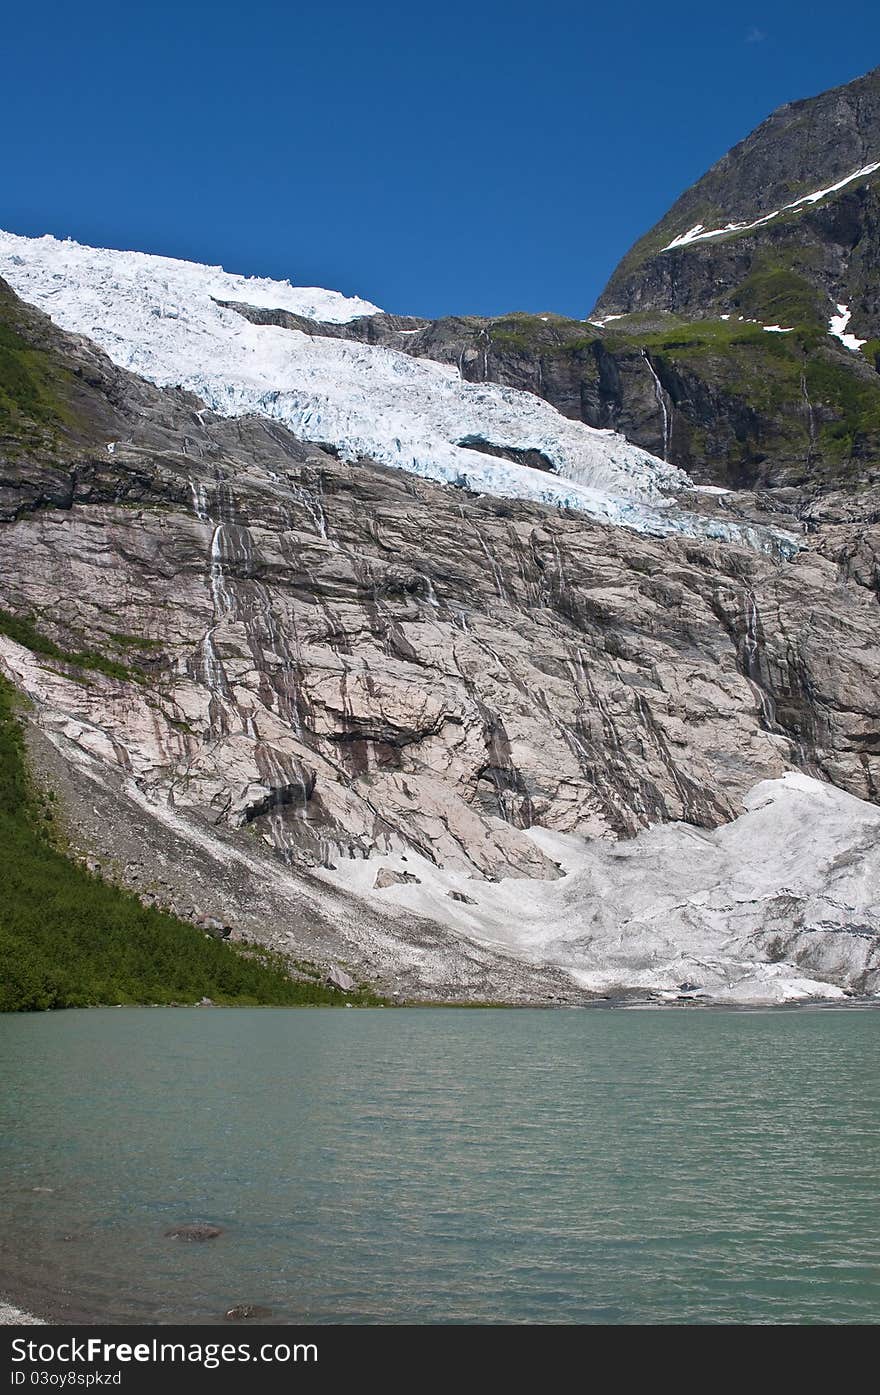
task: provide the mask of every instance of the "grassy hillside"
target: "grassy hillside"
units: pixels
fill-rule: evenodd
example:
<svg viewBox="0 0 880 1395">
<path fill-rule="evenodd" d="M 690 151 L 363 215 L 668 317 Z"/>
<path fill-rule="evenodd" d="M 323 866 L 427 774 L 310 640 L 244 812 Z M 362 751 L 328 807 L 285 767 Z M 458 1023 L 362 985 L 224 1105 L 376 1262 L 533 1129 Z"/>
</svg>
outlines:
<svg viewBox="0 0 880 1395">
<path fill-rule="evenodd" d="M 361 1003 L 377 1001 L 366 994 L 342 994 L 311 978 L 305 981 L 290 978 L 281 960 L 264 951 L 241 950 L 155 909 L 143 907 L 137 898 L 89 874 L 53 845 L 53 798 L 39 794 L 29 780 L 14 688 L 0 678 L 0 881 L 0 1011 L 21 1011 L 103 1004 L 194 1002 L 205 996 L 221 1004 L 279 1005 Z"/>
<path fill-rule="evenodd" d="M 33 332 L 28 309 L 12 295 L 5 283 L 0 283 L 0 438 L 6 450 L 14 453 L 22 449 L 36 450 L 55 444 L 60 431 L 79 425 L 77 415 L 71 401 L 71 373 L 54 352 L 33 342 Z"/>
<path fill-rule="evenodd" d="M 880 446 L 880 379 L 866 355 L 843 350 L 818 324 L 795 278 L 781 275 L 762 279 L 760 289 L 767 321 L 792 325 L 791 334 L 766 333 L 761 325 L 733 318 L 686 321 L 667 316 L 668 324 L 645 331 L 633 315 L 610 325 L 604 341 L 609 351 L 619 355 L 647 350 L 661 375 L 665 366 L 678 377 L 684 395 L 676 407 L 680 428 L 688 421 L 691 431 L 691 465 L 705 458 L 707 448 L 695 406 L 704 394 L 705 422 L 718 433 L 719 404 L 725 403 L 732 421 L 736 402 L 755 415 L 753 425 L 736 440 L 722 441 L 728 464 L 742 451 L 744 457 L 802 458 L 804 482 L 845 482 L 858 477 L 865 461 L 871 461 Z M 715 407 L 705 406 L 710 396 Z"/>
</svg>

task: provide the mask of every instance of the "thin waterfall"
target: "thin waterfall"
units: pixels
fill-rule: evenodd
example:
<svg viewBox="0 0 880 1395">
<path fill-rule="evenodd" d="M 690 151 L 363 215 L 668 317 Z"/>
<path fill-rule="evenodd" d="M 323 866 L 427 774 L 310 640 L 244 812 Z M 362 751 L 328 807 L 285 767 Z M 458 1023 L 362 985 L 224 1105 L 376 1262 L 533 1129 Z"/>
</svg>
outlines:
<svg viewBox="0 0 880 1395">
<path fill-rule="evenodd" d="M 743 644 L 743 652 L 745 673 L 760 704 L 762 717 L 765 727 L 770 730 L 778 730 L 774 700 L 766 688 L 763 680 L 761 654 L 762 644 L 759 632 L 759 612 L 754 594 L 750 592 L 746 600 L 746 628 Z"/>
<path fill-rule="evenodd" d="M 646 350 L 642 348 L 641 355 L 649 369 L 653 381 L 655 397 L 662 416 L 663 432 L 663 439 L 662 460 L 667 461 L 670 438 L 670 417 L 666 401 L 666 394 L 652 362 Z"/>
</svg>

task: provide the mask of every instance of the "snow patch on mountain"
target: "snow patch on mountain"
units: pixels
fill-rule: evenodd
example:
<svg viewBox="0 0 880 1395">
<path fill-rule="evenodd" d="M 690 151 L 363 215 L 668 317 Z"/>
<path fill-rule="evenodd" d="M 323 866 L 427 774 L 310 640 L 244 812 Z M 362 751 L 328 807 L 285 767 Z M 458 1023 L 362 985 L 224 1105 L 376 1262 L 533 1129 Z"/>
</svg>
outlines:
<svg viewBox="0 0 880 1395">
<path fill-rule="evenodd" d="M 538 396 L 501 385 L 464 382 L 455 367 L 413 357 L 382 347 L 255 324 L 217 302 L 231 300 L 341 323 L 376 311 L 368 302 L 266 279 L 231 275 L 217 268 L 134 252 L 91 248 L 49 236 L 31 239 L 0 231 L 0 272 L 21 297 L 48 313 L 61 328 L 90 337 L 117 364 L 161 386 L 187 388 L 223 417 L 256 414 L 281 421 L 302 439 L 333 445 L 346 460 L 364 456 L 436 481 L 483 493 L 578 509 L 598 519 L 661 535 L 680 533 L 734 540 L 789 554 L 798 546 L 790 535 L 692 515 L 674 507 L 667 495 L 691 487 L 687 474 L 609 431 L 597 430 L 567 418 Z M 534 469 L 456 444 L 465 437 L 499 447 L 541 451 L 556 473 Z"/>
<path fill-rule="evenodd" d="M 847 328 L 852 317 L 852 312 L 846 304 L 837 304 L 837 314 L 829 319 L 829 332 L 835 337 L 847 348 L 854 352 L 859 352 L 867 341 L 847 332 Z"/>
<path fill-rule="evenodd" d="M 699 223 L 675 238 L 661 250 L 667 251 L 735 233 L 754 230 L 772 221 L 785 212 L 799 210 L 808 205 L 814 204 L 861 179 L 867 178 L 880 169 L 880 162 L 873 162 L 846 176 L 836 183 L 803 196 L 753 221 L 731 222 L 719 228 L 706 229 L 703 223 Z"/>
</svg>

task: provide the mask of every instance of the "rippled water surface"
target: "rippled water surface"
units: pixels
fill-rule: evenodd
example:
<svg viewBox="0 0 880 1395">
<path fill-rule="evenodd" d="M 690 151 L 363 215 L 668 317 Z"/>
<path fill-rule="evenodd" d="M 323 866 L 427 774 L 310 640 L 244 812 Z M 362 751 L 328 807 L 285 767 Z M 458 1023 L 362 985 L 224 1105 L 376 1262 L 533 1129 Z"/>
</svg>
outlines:
<svg viewBox="0 0 880 1395">
<path fill-rule="evenodd" d="M 874 1322 L 880 1313 L 880 1106 L 876 1063 L 880 1014 L 873 1011 L 588 1011 L 112 1009 L 0 1018 L 0 1293 L 53 1316 L 155 1322 L 212 1321 L 239 1302 L 266 1305 L 278 1322 Z M 194 1219 L 224 1227 L 220 1238 L 197 1245 L 167 1238 L 166 1229 Z"/>
</svg>

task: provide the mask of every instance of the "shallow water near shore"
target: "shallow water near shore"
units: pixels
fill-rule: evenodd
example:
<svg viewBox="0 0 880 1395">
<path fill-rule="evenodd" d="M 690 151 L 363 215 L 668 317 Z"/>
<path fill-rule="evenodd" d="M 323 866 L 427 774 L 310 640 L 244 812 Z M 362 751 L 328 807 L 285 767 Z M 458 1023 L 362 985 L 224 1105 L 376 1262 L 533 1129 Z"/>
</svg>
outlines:
<svg viewBox="0 0 880 1395">
<path fill-rule="evenodd" d="M 615 1011 L 105 1009 L 0 1018 L 0 1294 L 41 1316 L 71 1320 L 210 1323 L 236 1304 L 261 1304 L 277 1322 L 560 1322 L 565 1323 L 876 1322 L 880 1316 L 880 1088 L 876 1074 L 880 1017 L 875 1011 Z M 166 1238 L 166 1230 L 195 1220 L 223 1228 L 219 1237 L 199 1244 Z"/>
</svg>

